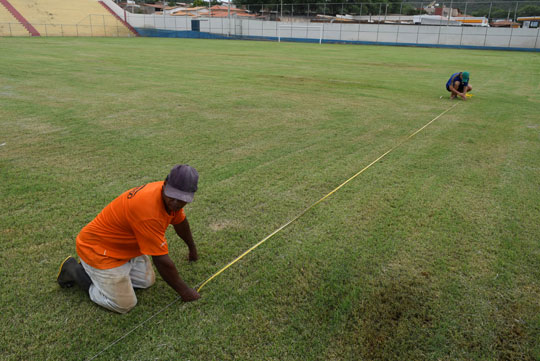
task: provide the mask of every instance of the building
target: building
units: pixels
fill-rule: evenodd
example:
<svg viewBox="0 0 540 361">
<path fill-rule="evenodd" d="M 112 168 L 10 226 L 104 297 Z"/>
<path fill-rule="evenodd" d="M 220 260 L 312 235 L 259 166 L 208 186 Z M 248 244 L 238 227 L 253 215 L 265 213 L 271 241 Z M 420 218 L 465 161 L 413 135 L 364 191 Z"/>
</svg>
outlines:
<svg viewBox="0 0 540 361">
<path fill-rule="evenodd" d="M 525 17 L 518 17 L 517 20 L 518 23 L 522 23 L 522 27 L 525 28 L 539 28 L 540 26 L 540 16 L 529 16 Z"/>
</svg>

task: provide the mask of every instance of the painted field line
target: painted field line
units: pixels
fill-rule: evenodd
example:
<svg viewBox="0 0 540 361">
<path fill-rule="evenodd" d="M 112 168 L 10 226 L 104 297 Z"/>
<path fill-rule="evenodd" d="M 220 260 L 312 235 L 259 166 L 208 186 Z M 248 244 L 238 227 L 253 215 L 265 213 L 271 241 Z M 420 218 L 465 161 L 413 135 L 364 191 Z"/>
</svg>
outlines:
<svg viewBox="0 0 540 361">
<path fill-rule="evenodd" d="M 361 170 L 323 197 L 305 209 L 299 214 L 264 238 L 211 276 L 199 286 L 196 286 L 198 292 L 208 283 L 226 270 L 248 254 L 262 244 L 279 232 L 297 220 L 314 207 L 329 197 L 358 176 L 368 169 L 373 165 L 400 146 L 419 133 L 435 121 L 455 107 L 459 103 L 456 103 L 437 116 L 420 128 L 405 138 L 396 145 L 381 155 Z M 91 358 L 87 359 L 87 361 L 93 360 L 110 348 L 124 339 L 130 334 L 180 300 L 180 295 L 176 299 L 158 311 L 122 336 L 113 342 Z"/>
</svg>

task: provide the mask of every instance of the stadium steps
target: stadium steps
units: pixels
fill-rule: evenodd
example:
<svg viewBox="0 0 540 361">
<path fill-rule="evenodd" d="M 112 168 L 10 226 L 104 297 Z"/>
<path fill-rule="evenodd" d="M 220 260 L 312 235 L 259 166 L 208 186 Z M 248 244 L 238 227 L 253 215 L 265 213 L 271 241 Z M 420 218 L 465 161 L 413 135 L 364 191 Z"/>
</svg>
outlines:
<svg viewBox="0 0 540 361">
<path fill-rule="evenodd" d="M 96 36 L 129 37 L 134 35 L 130 31 L 123 23 L 113 16 L 96 0 L 8 0 L 17 10 L 43 36 Z"/>
<path fill-rule="evenodd" d="M 140 35 L 131 25 L 122 19 L 106 4 L 102 1 L 99 1 L 100 4 L 114 17 L 125 26 L 137 37 L 141 36 Z"/>
<path fill-rule="evenodd" d="M 40 36 L 40 34 L 28 21 L 11 3 L 6 0 L 0 0 L 0 3 L 13 17 L 31 36 Z M 15 23 L 10 22 L 7 26 L 7 31 L 9 31 L 11 35 L 28 35 L 26 34 L 20 34 L 20 28 L 17 27 Z M 4 33 L 1 30 L 0 34 Z"/>
<path fill-rule="evenodd" d="M 21 23 L 17 21 L 13 15 L 2 5 L 0 5 L 0 36 L 29 36 L 31 35 L 24 27 Z"/>
</svg>

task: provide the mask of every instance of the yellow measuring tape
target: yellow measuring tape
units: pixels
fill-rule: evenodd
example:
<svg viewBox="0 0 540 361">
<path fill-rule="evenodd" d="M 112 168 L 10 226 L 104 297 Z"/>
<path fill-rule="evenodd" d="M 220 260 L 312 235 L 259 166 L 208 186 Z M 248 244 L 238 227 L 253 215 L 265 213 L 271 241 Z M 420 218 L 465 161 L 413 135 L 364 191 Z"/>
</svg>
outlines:
<svg viewBox="0 0 540 361">
<path fill-rule="evenodd" d="M 421 131 L 450 110 L 458 104 L 458 102 L 433 119 L 422 127 L 410 135 L 386 152 L 380 156 L 368 165 L 337 187 L 329 193 L 307 208 L 291 220 L 280 227 L 246 251 L 210 277 L 199 286 L 197 290 L 199 292 L 208 283 L 245 256 L 263 243 L 295 221 L 312 208 L 323 201 L 366 170 L 385 156 Z M 175 300 L 171 302 L 148 318 L 140 323 L 96 354 L 87 360 L 89 361 L 93 360 L 116 344 L 141 327 L 146 323 L 180 300 L 182 299 L 178 295 Z"/>
<path fill-rule="evenodd" d="M 384 153 L 361 170 L 355 174 L 333 190 L 323 197 L 308 207 L 292 219 L 277 229 L 243 253 L 224 267 L 210 277 L 198 287 L 197 292 L 198 292 L 208 283 L 226 270 L 248 254 L 262 244 L 279 232 L 298 219 L 311 209 L 329 197 L 355 178 L 361 174 L 384 157 L 420 132 L 458 104 L 456 103 L 420 128 L 393 147 Z"/>
</svg>

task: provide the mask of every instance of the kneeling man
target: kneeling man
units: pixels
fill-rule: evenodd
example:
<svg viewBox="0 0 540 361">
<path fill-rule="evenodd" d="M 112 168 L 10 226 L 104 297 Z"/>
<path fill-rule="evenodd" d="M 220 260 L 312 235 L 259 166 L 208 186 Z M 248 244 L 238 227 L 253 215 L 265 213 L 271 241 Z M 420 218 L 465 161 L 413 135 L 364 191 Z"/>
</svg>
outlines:
<svg viewBox="0 0 540 361">
<path fill-rule="evenodd" d="M 460 72 L 452 74 L 452 75 L 446 84 L 446 89 L 451 93 L 450 98 L 453 99 L 458 96 L 465 100 L 466 100 L 467 93 L 471 91 L 472 87 L 468 84 L 469 82 L 469 72 Z"/>
<path fill-rule="evenodd" d="M 171 223 L 176 232 L 189 248 L 189 261 L 196 261 L 198 257 L 196 248 L 183 207 L 193 200 L 199 177 L 197 171 L 188 165 L 176 165 L 170 172 L 165 181 L 154 182 L 128 190 L 115 199 L 98 214 L 96 218 L 82 229 L 76 239 L 76 248 L 80 263 L 72 257 L 65 258 L 61 266 L 57 278 L 59 285 L 64 288 L 76 285 L 88 292 L 91 300 L 101 306 L 118 313 L 128 313 L 138 302 L 133 288 L 147 288 L 155 283 L 155 275 L 149 256 L 161 276 L 181 297 L 183 301 L 194 301 L 201 297 L 196 290 L 189 287 L 180 277 L 174 263 L 168 254 L 168 245 L 164 235 L 167 228 Z"/>
</svg>

